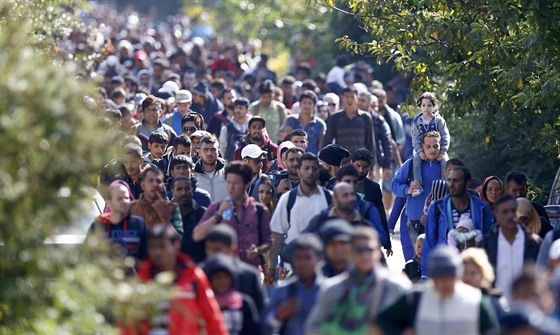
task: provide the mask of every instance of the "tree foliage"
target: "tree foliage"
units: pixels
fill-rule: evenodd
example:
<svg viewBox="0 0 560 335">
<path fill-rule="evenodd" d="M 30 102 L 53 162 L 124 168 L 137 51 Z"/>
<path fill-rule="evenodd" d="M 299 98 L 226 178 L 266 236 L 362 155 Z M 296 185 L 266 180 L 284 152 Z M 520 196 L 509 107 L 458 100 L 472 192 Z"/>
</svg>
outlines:
<svg viewBox="0 0 560 335">
<path fill-rule="evenodd" d="M 560 18 L 560 6 L 554 1 L 507 0 L 423 1 L 370 1 L 346 0 L 335 3 L 331 0 L 317 0 L 337 12 L 349 7 L 345 14 L 353 16 L 358 24 L 370 34 L 370 41 L 355 41 L 346 36 L 340 38 L 340 46 L 356 53 L 374 55 L 382 62 L 394 61 L 397 70 L 414 74 L 413 91 L 416 95 L 423 90 L 438 90 L 445 103 L 441 110 L 455 128 L 450 129 L 453 139 L 452 150 L 467 160 L 479 174 L 504 173 L 513 168 L 523 168 L 542 182 L 549 178 L 557 166 L 560 149 L 558 100 L 560 96 L 560 74 L 556 70 L 560 64 L 560 27 L 557 23 Z M 409 112 L 412 106 L 404 106 Z"/>
<path fill-rule="evenodd" d="M 114 319 L 136 318 L 157 291 L 136 282 L 128 283 L 123 280 L 127 264 L 107 257 L 101 246 L 93 240 L 81 249 L 58 249 L 44 244 L 45 239 L 65 228 L 83 212 L 88 200 L 84 188 L 90 185 L 99 170 L 114 154 L 115 137 L 101 127 L 95 111 L 86 107 L 84 97 L 93 95 L 95 88 L 92 84 L 78 79 L 76 63 L 52 59 L 49 53 L 39 52 L 34 33 L 41 25 L 40 15 L 19 16 L 13 14 L 19 7 L 13 3 L 2 3 L 0 7 L 0 130 L 2 141 L 0 148 L 0 264 L 0 334 L 55 334 L 112 333 Z M 48 6 L 55 5 L 55 1 L 44 1 Z M 62 196 L 61 190 L 72 196 Z"/>
</svg>

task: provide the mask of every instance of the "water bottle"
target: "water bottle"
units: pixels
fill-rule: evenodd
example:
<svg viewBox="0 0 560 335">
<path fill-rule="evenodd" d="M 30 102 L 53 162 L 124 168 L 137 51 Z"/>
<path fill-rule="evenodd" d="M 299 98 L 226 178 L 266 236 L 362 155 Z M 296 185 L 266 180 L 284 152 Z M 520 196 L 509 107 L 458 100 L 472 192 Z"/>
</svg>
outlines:
<svg viewBox="0 0 560 335">
<path fill-rule="evenodd" d="M 227 220 L 228 221 L 232 219 L 233 217 L 233 213 L 234 207 L 232 206 L 231 208 L 227 209 L 224 211 L 222 216 L 223 218 L 223 220 Z M 233 204 L 233 201 L 231 196 L 228 196 L 226 200 Z"/>
</svg>

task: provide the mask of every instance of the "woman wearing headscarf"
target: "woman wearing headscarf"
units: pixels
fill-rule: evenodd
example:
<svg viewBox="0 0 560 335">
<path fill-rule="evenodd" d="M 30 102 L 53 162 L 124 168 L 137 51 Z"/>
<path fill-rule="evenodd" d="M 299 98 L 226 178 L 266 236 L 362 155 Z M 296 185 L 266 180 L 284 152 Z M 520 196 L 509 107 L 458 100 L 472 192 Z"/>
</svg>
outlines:
<svg viewBox="0 0 560 335">
<path fill-rule="evenodd" d="M 496 200 L 502 196 L 503 192 L 503 184 L 499 177 L 495 176 L 488 176 L 484 181 L 482 185 L 482 189 L 479 195 L 481 199 L 489 205 L 491 210 L 494 210 L 494 204 Z"/>
</svg>

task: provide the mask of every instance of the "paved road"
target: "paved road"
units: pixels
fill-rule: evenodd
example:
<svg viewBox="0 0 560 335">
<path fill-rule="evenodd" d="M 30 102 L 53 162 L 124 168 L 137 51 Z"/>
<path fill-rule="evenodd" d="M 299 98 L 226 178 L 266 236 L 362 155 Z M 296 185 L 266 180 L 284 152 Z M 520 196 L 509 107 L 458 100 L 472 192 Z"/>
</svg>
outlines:
<svg viewBox="0 0 560 335">
<path fill-rule="evenodd" d="M 400 240 L 400 233 L 397 231 L 395 231 L 395 234 L 391 240 L 392 244 L 393 255 L 387 258 L 388 268 L 394 273 L 401 273 L 405 263 Z"/>
</svg>

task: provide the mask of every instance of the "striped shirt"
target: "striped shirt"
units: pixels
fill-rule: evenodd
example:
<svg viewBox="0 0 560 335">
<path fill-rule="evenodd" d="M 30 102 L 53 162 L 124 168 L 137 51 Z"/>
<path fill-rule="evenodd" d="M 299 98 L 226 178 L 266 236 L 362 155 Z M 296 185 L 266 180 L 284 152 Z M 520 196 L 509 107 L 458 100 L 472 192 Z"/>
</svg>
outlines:
<svg viewBox="0 0 560 335">
<path fill-rule="evenodd" d="M 372 119 L 370 115 L 364 111 L 358 110 L 356 115 L 351 118 L 348 117 L 344 110 L 341 110 L 330 117 L 328 122 L 327 133 L 326 133 L 323 145 L 327 145 L 333 143 L 333 141 L 353 153 L 358 149 L 365 148 L 375 155 Z"/>
</svg>

